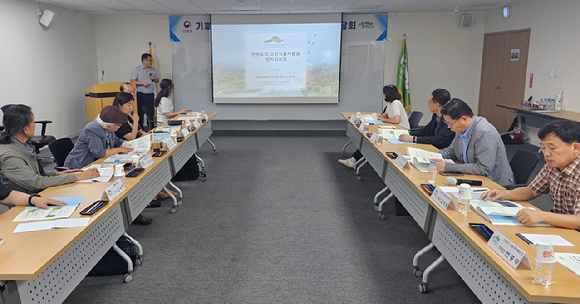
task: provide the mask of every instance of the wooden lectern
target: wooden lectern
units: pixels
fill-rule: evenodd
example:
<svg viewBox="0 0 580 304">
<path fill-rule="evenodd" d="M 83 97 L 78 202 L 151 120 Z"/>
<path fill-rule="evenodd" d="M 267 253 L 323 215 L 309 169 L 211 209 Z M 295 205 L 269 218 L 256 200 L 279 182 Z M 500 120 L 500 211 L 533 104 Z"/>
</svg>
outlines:
<svg viewBox="0 0 580 304">
<path fill-rule="evenodd" d="M 125 82 L 110 82 L 108 83 L 96 84 L 86 89 L 86 94 L 87 118 L 87 122 L 90 122 L 95 119 L 100 112 L 103 107 L 110 105 L 112 105 L 115 97 L 120 90 L 120 86 Z M 137 105 L 135 100 L 134 102 L 135 106 L 135 110 Z"/>
</svg>

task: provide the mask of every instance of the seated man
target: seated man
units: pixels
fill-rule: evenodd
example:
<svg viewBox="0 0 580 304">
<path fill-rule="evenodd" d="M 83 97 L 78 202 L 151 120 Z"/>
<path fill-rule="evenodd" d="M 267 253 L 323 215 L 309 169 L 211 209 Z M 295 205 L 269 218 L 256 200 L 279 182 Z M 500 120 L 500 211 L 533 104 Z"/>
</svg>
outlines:
<svg viewBox="0 0 580 304">
<path fill-rule="evenodd" d="M 121 125 L 127 122 L 127 115 L 122 112 L 118 107 L 110 106 L 106 106 L 101 111 L 99 115 L 83 129 L 73 149 L 66 158 L 64 165 L 69 168 L 74 169 L 82 168 L 100 158 L 106 158 L 115 154 L 129 152 L 134 149 L 121 147 L 123 140 L 116 137 L 114 132 L 118 130 Z"/>
<path fill-rule="evenodd" d="M 455 137 L 450 146 L 439 151 L 444 158 L 462 162 L 459 164 L 445 162 L 441 160 L 436 160 L 437 169 L 441 172 L 453 171 L 470 174 L 486 176 L 493 181 L 501 185 L 513 184 L 514 180 L 514 176 L 508 161 L 505 148 L 500 136 L 495 127 L 482 117 L 474 116 L 471 108 L 463 101 L 457 98 L 453 98 L 446 105 L 442 107 L 441 112 L 447 124 L 452 131 L 456 133 Z"/>
<path fill-rule="evenodd" d="M 532 225 L 543 222 L 553 225 L 567 228 L 580 229 L 580 123 L 562 120 L 557 120 L 549 123 L 541 128 L 538 133 L 542 150 L 546 163 L 539 173 L 527 187 L 522 187 L 511 190 L 492 190 L 483 194 L 482 199 L 491 198 L 495 200 L 530 200 L 548 192 L 554 202 L 553 213 L 529 209 L 520 210 L 517 215 L 520 222 L 526 225 Z"/>
<path fill-rule="evenodd" d="M 450 100 L 450 95 L 448 91 L 444 89 L 437 89 L 432 92 L 432 95 L 428 102 L 429 109 L 433 114 L 431 120 L 424 128 L 410 131 L 409 134 L 404 134 L 400 135 L 399 140 L 406 142 L 412 142 L 417 143 L 430 144 L 439 149 L 447 148 L 451 143 L 455 135 L 449 128 L 443 119 L 441 112 L 441 108 Z"/>
</svg>

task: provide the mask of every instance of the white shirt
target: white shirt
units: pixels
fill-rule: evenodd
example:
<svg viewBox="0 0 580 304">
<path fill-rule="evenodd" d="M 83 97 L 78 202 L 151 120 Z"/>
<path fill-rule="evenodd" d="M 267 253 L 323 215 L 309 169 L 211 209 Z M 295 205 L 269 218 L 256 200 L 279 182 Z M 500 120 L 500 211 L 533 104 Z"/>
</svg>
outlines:
<svg viewBox="0 0 580 304">
<path fill-rule="evenodd" d="M 171 99 L 170 99 L 166 97 L 162 97 L 159 104 L 157 108 L 157 124 L 165 123 L 170 119 L 165 116 L 165 113 L 169 113 L 174 112 L 174 106 Z"/>
<path fill-rule="evenodd" d="M 396 116 L 400 116 L 401 120 L 399 124 L 399 126 L 405 129 L 410 129 L 410 126 L 406 111 L 403 105 L 400 100 L 394 100 L 393 102 L 389 103 L 387 101 L 387 107 L 385 113 L 387 113 L 388 118 L 393 118 Z"/>
</svg>

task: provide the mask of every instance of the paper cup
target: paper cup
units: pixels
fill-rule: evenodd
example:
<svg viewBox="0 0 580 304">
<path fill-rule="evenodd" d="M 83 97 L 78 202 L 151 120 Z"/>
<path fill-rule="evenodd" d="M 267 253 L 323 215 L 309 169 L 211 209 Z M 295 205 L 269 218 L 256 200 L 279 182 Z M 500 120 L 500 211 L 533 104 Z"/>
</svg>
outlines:
<svg viewBox="0 0 580 304">
<path fill-rule="evenodd" d="M 117 176 L 123 176 L 124 174 L 124 169 L 123 165 L 117 164 L 119 165 L 115 165 L 114 170 L 114 175 Z"/>
<path fill-rule="evenodd" d="M 536 262 L 552 263 L 556 262 L 555 256 L 552 244 L 548 243 L 538 242 L 536 244 Z"/>
<path fill-rule="evenodd" d="M 131 158 L 133 164 L 137 164 L 139 162 L 140 156 L 138 155 L 132 155 Z"/>
<path fill-rule="evenodd" d="M 469 184 L 466 184 L 464 183 L 459 185 L 459 197 L 463 199 L 471 199 L 471 188 Z"/>
</svg>

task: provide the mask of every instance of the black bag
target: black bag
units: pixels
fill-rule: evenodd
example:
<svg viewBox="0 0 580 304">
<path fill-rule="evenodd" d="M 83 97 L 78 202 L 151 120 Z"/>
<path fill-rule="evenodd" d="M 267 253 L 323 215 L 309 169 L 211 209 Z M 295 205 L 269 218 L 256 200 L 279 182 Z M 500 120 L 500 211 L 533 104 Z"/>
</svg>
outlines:
<svg viewBox="0 0 580 304">
<path fill-rule="evenodd" d="M 126 261 L 112 248 L 104 255 L 104 256 L 94 267 L 88 274 L 90 276 L 97 276 L 116 275 L 123 274 L 127 273 L 128 265 Z M 134 264 L 137 258 L 137 249 L 134 243 L 128 238 L 122 235 L 116 243 L 119 248 L 129 256 Z"/>
<path fill-rule="evenodd" d="M 184 165 L 172 179 L 174 181 L 192 180 L 196 180 L 199 176 L 200 175 L 199 164 L 197 157 L 196 158 L 195 153 Z"/>
</svg>

